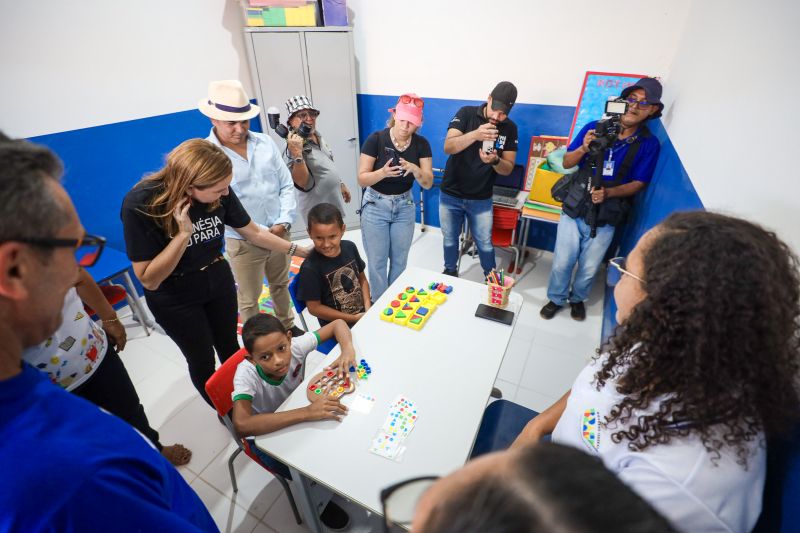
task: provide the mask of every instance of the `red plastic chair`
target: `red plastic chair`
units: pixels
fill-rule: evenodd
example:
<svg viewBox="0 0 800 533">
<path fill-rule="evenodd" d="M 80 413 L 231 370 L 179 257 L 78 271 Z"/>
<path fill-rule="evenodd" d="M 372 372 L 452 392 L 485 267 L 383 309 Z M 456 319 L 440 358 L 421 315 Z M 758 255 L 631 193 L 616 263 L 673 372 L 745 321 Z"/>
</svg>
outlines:
<svg viewBox="0 0 800 533">
<path fill-rule="evenodd" d="M 513 272 L 520 259 L 520 252 L 519 247 L 515 244 L 516 240 L 516 230 L 520 215 L 518 210 L 495 205 L 493 209 L 492 243 L 496 247 L 514 253 L 514 260 L 508 265 L 507 272 Z"/>
<path fill-rule="evenodd" d="M 106 299 L 112 307 L 125 300 L 127 301 L 132 313 L 136 319 L 142 326 L 149 337 L 150 331 L 145 320 L 141 317 L 137 316 L 134 305 L 132 305 L 129 295 L 122 285 L 114 284 L 109 284 L 107 285 L 99 285 L 99 287 Z M 89 316 L 96 316 L 96 311 L 88 305 L 84 304 L 84 308 Z"/>
<path fill-rule="evenodd" d="M 238 492 L 238 488 L 233 463 L 236 457 L 243 452 L 263 468 L 271 473 L 281 484 L 286 493 L 295 517 L 296 523 L 302 524 L 301 518 L 287 481 L 284 477 L 263 464 L 253 452 L 248 441 L 238 436 L 232 422 L 231 415 L 233 404 L 232 396 L 233 388 L 233 381 L 237 366 L 244 358 L 246 351 L 243 347 L 222 364 L 206 382 L 205 389 L 224 424 L 239 447 L 231 455 L 228 460 L 228 466 L 234 492 Z"/>
</svg>

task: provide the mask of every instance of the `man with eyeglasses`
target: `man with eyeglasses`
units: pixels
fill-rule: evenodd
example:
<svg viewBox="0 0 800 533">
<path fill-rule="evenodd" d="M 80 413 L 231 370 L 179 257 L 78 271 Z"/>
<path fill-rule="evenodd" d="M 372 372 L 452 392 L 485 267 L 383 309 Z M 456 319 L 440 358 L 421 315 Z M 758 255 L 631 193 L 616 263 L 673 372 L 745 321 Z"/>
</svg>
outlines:
<svg viewBox="0 0 800 533">
<path fill-rule="evenodd" d="M 239 80 L 223 80 L 210 82 L 207 97 L 199 102 L 198 109 L 210 119 L 213 127 L 206 140 L 220 147 L 232 162 L 233 176 L 231 187 L 254 222 L 269 229 L 276 236 L 289 240 L 291 227 L 297 207 L 292 177 L 284 162 L 278 147 L 268 135 L 249 131 L 250 120 L 258 116 L 260 108 L 250 102 Z M 231 227 L 225 227 L 226 250 L 237 285 L 237 296 L 240 322 L 244 323 L 249 318 L 259 313 L 259 299 L 263 289 L 263 280 L 266 275 L 277 318 L 296 336 L 305 333 L 295 326 L 288 286 L 288 279 L 291 257 L 283 253 L 264 249 L 250 243 Z"/>
<path fill-rule="evenodd" d="M 60 326 L 65 295 L 80 280 L 76 251 L 88 240 L 70 198 L 57 179 L 63 166 L 48 149 L 22 141 L 12 141 L 0 133 L 0 196 L 5 202 L 0 214 L 0 471 L 4 477 L 0 487 L 0 529 L 12 531 L 70 530 L 75 531 L 218 531 L 216 525 L 198 497 L 172 465 L 145 438 L 121 420 L 52 383 L 46 374 L 22 361 L 23 350 L 45 341 Z M 99 257 L 97 248 L 88 257 Z"/>
<path fill-rule="evenodd" d="M 507 117 L 517 98 L 517 89 L 511 82 L 503 81 L 496 85 L 483 105 L 462 107 L 450 121 L 443 150 L 449 154 L 441 187 L 439 210 L 444 252 L 444 274 L 458 277 L 459 239 L 465 218 L 477 247 L 481 266 L 485 276 L 496 267 L 494 248 L 491 236 L 493 220 L 492 192 L 497 174 L 507 176 L 513 171 L 518 145 L 517 125 Z"/>
<path fill-rule="evenodd" d="M 591 169 L 590 143 L 595 139 L 595 127 L 598 121 L 588 122 L 573 139 L 563 160 L 564 169 L 579 166 L 578 176 L 565 200 L 558 227 L 552 267 L 547 291 L 548 303 L 540 310 L 540 316 L 548 321 L 569 302 L 571 309 L 571 317 L 578 321 L 584 320 L 586 315 L 584 301 L 588 298 L 595 276 L 612 241 L 616 228 L 624 224 L 631 207 L 634 195 L 644 189 L 651 180 L 660 150 L 659 142 L 646 126 L 646 121 L 660 117 L 664 106 L 661 101 L 662 85 L 654 78 L 644 78 L 622 91 L 621 96 L 627 103 L 627 110 L 621 117 L 621 130 L 616 141 L 602 155 L 603 165 L 596 165 L 596 172 L 602 175 L 602 187 L 590 187 Z M 594 217 L 596 235 L 592 236 L 592 217 Z"/>
<path fill-rule="evenodd" d="M 284 158 L 289 168 L 297 190 L 298 212 L 301 224 L 306 224 L 308 212 L 315 206 L 321 203 L 330 203 L 337 207 L 341 213 L 345 212 L 345 203 L 351 202 L 351 193 L 343 181 L 334 163 L 333 153 L 316 127 L 316 120 L 320 113 L 313 105 L 310 99 L 304 95 L 297 95 L 288 99 L 286 103 L 289 131 Z"/>
</svg>

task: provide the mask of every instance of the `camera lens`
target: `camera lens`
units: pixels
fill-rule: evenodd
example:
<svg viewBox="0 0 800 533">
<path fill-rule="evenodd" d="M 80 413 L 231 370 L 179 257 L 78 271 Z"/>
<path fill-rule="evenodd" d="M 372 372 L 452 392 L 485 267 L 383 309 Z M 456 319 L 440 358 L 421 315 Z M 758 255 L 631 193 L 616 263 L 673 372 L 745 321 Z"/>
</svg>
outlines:
<svg viewBox="0 0 800 533">
<path fill-rule="evenodd" d="M 298 129 L 298 133 L 301 137 L 305 138 L 309 136 L 310 135 L 312 131 L 312 127 L 304 122 L 302 123 L 301 123 Z"/>
</svg>

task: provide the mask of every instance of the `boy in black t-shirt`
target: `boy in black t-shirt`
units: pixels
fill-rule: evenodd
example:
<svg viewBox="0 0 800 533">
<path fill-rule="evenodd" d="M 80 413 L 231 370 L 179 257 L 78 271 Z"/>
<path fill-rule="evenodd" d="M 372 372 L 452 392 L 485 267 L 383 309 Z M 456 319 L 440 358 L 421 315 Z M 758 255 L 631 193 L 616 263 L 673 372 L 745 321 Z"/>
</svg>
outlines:
<svg viewBox="0 0 800 533">
<path fill-rule="evenodd" d="M 310 313 L 318 318 L 321 327 L 336 319 L 342 319 L 352 327 L 370 307 L 370 291 L 368 282 L 364 273 L 365 265 L 358 252 L 356 245 L 350 241 L 342 240 L 346 228 L 340 211 L 333 204 L 321 203 L 312 208 L 309 212 L 307 222 L 309 234 L 314 244 L 314 250 L 302 264 L 299 274 L 297 296 L 305 302 Z"/>
</svg>

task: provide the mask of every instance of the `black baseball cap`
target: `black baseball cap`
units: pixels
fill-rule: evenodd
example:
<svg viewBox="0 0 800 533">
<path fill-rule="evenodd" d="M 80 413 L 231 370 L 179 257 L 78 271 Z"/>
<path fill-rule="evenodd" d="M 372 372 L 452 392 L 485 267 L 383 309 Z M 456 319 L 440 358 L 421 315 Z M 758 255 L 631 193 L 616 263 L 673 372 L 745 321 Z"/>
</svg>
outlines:
<svg viewBox="0 0 800 533">
<path fill-rule="evenodd" d="M 633 85 L 624 89 L 621 94 L 621 98 L 627 98 L 630 93 L 637 89 L 642 89 L 645 93 L 646 100 L 650 103 L 658 105 L 660 110 L 656 113 L 648 118 L 653 119 L 661 117 L 664 105 L 661 101 L 661 97 L 663 89 L 661 83 L 655 78 L 642 78 Z"/>
<path fill-rule="evenodd" d="M 517 89 L 511 82 L 503 81 L 498 83 L 491 93 L 492 103 L 491 108 L 496 111 L 501 111 L 508 114 L 515 103 L 518 94 Z"/>
</svg>

